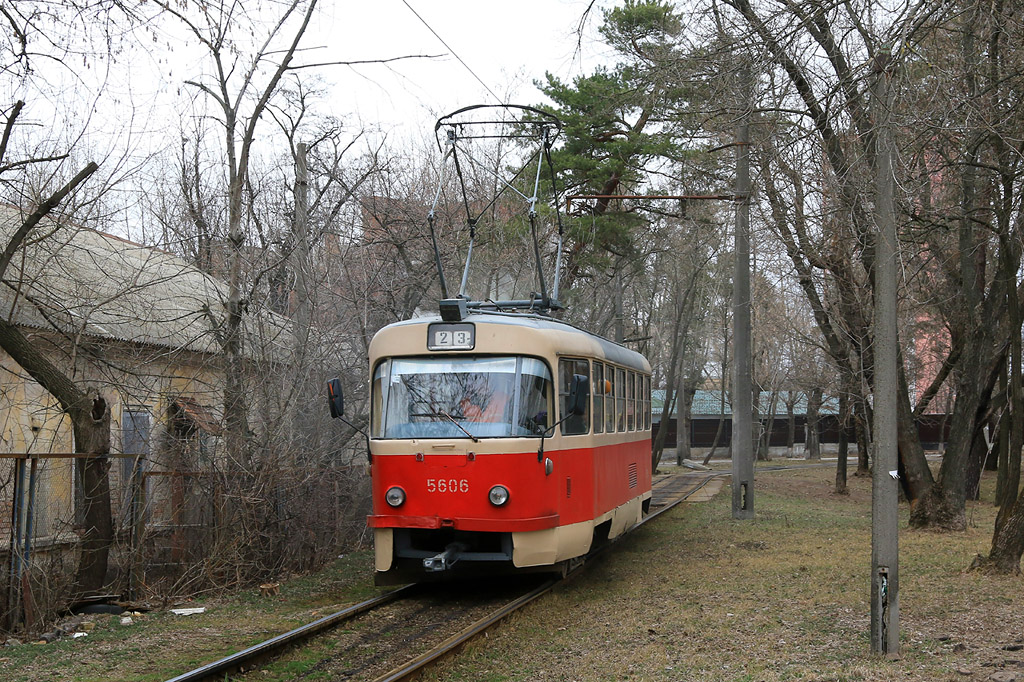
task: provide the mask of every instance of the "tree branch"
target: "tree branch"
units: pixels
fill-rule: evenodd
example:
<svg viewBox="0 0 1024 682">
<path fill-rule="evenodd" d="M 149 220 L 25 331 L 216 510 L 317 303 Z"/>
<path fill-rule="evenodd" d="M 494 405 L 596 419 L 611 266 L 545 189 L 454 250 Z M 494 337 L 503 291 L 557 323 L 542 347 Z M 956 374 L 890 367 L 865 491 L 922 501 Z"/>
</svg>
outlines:
<svg viewBox="0 0 1024 682">
<path fill-rule="evenodd" d="M 98 169 L 98 165 L 94 162 L 90 162 L 87 166 L 74 177 L 71 181 L 40 204 L 36 209 L 23 223 L 11 238 L 4 251 L 0 256 L 0 278 L 3 277 L 12 258 L 32 229 L 64 199 L 74 189 Z"/>
</svg>

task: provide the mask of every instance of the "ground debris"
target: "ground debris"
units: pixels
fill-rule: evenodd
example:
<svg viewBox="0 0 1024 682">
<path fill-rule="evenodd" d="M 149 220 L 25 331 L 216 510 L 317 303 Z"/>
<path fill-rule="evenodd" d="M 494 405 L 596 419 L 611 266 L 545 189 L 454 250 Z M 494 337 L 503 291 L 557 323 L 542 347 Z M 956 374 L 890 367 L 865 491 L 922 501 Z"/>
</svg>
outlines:
<svg viewBox="0 0 1024 682">
<path fill-rule="evenodd" d="M 994 673 L 987 678 L 991 682 L 1019 682 L 1021 678 L 1019 673 L 1007 671 L 999 671 Z"/>
</svg>

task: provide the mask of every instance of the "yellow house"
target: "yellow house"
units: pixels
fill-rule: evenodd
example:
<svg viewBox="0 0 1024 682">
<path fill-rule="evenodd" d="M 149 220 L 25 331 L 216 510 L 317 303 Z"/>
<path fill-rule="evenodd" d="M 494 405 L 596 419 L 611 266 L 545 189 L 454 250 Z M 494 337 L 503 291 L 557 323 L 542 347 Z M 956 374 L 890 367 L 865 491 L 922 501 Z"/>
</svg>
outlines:
<svg viewBox="0 0 1024 682">
<path fill-rule="evenodd" d="M 40 223 L 11 262 L 0 288 L 0 310 L 58 367 L 81 386 L 101 391 L 111 408 L 113 453 L 142 454 L 148 472 L 207 469 L 218 453 L 224 365 L 216 332 L 223 319 L 228 286 L 173 254 L 51 218 Z M 73 453 L 70 422 L 53 399 L 0 348 L 0 539 L 0 554 L 10 546 L 13 456 L 19 453 Z M 73 458 L 38 458 L 33 530 L 36 545 L 74 539 L 76 491 Z M 260 372 L 264 362 L 273 364 L 285 357 L 292 342 L 286 318 L 262 313 L 245 331 L 245 354 L 253 372 Z M 111 466 L 111 487 L 115 518 L 126 502 L 126 484 L 136 459 L 120 458 Z M 26 216 L 20 209 L 0 204 L 0 251 Z M 159 516 L 159 499 L 154 498 L 153 514 Z"/>
</svg>

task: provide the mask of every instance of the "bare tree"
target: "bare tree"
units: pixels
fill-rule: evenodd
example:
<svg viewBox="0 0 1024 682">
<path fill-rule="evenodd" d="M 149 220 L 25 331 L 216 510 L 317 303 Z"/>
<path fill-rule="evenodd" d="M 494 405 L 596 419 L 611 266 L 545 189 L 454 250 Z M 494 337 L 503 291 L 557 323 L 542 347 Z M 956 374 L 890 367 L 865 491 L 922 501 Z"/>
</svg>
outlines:
<svg viewBox="0 0 1024 682">
<path fill-rule="evenodd" d="M 78 594 L 95 593 L 106 584 L 108 555 L 113 538 L 107 458 L 110 448 L 110 408 L 102 390 L 81 384 L 68 369 L 59 366 L 28 338 L 10 317 L 0 318 L 0 347 L 55 399 L 71 420 L 76 453 L 83 454 L 81 473 L 85 530 L 76 580 Z M 8 237 L 0 257 L 0 282 L 16 288 L 19 284 L 7 277 L 9 266 L 28 240 L 34 239 L 42 221 L 61 215 L 72 216 L 79 210 L 73 199 L 99 168 L 95 162 L 84 163 L 77 172 L 67 173 L 67 166 L 73 163 L 73 141 L 36 140 L 25 123 L 31 104 L 19 99 L 2 106 L 3 126 L 0 141 L 0 183 L 6 200 L 22 207 L 20 224 L 4 226 Z M 97 3 L 86 21 L 83 6 L 73 2 L 58 6 L 21 0 L 6 4 L 0 13 L 5 40 L 0 47 L 0 71 L 8 81 L 31 93 L 41 61 L 49 68 L 68 68 L 70 59 L 107 58 L 113 45 L 113 26 L 122 18 L 129 24 L 133 16 L 117 1 Z M 35 185 L 33 171 L 44 170 L 56 184 Z M 96 52 L 90 41 L 98 35 L 112 39 Z"/>
<path fill-rule="evenodd" d="M 219 331 L 226 358 L 224 409 L 226 444 L 229 455 L 237 462 L 247 461 L 245 442 L 248 432 L 248 402 L 244 379 L 242 329 L 245 310 L 243 273 L 244 221 L 247 212 L 244 197 L 258 124 L 288 71 L 317 4 L 316 0 L 296 0 L 286 5 L 266 26 L 257 17 L 244 15 L 238 5 L 220 5 L 192 13 L 176 4 L 158 3 L 164 11 L 176 17 L 204 48 L 213 68 L 212 77 L 186 81 L 216 104 L 223 133 L 223 149 L 227 178 L 228 299 L 226 316 Z M 238 48 L 232 36 L 248 29 L 262 33 L 262 42 L 252 54 L 244 54 Z M 292 19 L 296 20 L 296 28 L 288 29 Z"/>
</svg>

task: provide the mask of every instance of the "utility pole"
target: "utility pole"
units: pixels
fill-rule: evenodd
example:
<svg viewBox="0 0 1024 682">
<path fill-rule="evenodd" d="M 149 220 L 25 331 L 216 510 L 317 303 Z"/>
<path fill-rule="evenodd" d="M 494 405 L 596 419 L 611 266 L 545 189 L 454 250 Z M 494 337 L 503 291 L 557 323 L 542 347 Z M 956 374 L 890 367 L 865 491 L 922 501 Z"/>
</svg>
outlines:
<svg viewBox="0 0 1024 682">
<path fill-rule="evenodd" d="M 293 250 L 290 256 L 294 278 L 293 327 L 292 348 L 293 376 L 299 379 L 299 388 L 291 403 L 293 427 L 290 436 L 292 443 L 291 451 L 293 460 L 309 452 L 310 423 L 307 415 L 311 397 L 309 391 L 312 384 L 308 371 L 308 346 L 311 324 L 311 306 L 309 283 L 309 260 L 310 244 L 309 237 L 307 143 L 300 142 L 296 145 L 295 164 L 295 183 L 293 188 L 294 212 L 292 227 Z"/>
<path fill-rule="evenodd" d="M 885 49 L 876 56 L 874 110 L 876 144 L 875 155 L 875 212 L 876 226 L 874 355 L 875 359 L 872 514 L 871 639 L 871 653 L 892 656 L 899 655 L 898 555 L 897 392 L 897 279 L 896 260 L 897 250 L 894 203 L 893 148 L 890 116 L 892 100 L 890 82 L 894 67 L 890 50 Z"/>
<path fill-rule="evenodd" d="M 739 78 L 743 94 L 742 108 L 736 134 L 736 163 L 734 275 L 732 300 L 734 352 L 733 381 L 732 454 L 732 516 L 736 519 L 754 519 L 753 412 L 752 404 L 751 349 L 750 242 L 749 225 L 750 191 L 749 160 L 749 126 L 752 109 L 752 87 L 750 67 L 745 65 L 740 69 Z"/>
</svg>

